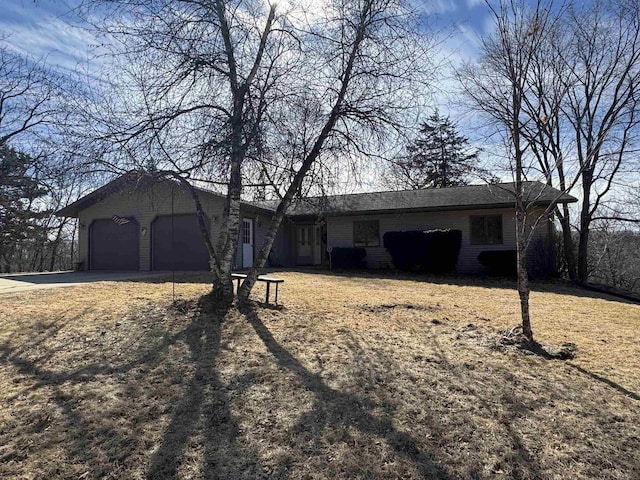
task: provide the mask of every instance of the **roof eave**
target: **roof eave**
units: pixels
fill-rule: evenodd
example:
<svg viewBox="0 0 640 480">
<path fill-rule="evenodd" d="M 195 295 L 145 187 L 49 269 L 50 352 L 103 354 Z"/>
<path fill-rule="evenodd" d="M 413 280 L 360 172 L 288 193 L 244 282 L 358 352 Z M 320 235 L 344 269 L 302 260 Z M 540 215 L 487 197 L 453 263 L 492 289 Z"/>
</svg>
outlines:
<svg viewBox="0 0 640 480">
<path fill-rule="evenodd" d="M 54 212 L 54 215 L 60 217 L 78 218 L 79 210 L 75 208 L 73 208 L 76 202 L 74 202 L 74 203 L 64 207 Z"/>
<path fill-rule="evenodd" d="M 514 202 L 502 202 L 504 203 L 484 204 L 472 204 L 445 206 L 427 207 L 397 208 L 374 209 L 352 210 L 340 210 L 320 212 L 316 214 L 312 213 L 292 213 L 287 215 L 294 220 L 315 216 L 319 214 L 326 216 L 353 215 L 393 214 L 416 213 L 427 212 L 450 211 L 476 210 L 495 209 L 510 208 L 514 207 Z M 529 202 L 529 205 L 540 206 L 548 206 L 554 202 L 546 200 L 542 201 Z M 572 197 L 570 198 L 562 198 L 554 203 L 572 203 L 578 200 Z"/>
</svg>

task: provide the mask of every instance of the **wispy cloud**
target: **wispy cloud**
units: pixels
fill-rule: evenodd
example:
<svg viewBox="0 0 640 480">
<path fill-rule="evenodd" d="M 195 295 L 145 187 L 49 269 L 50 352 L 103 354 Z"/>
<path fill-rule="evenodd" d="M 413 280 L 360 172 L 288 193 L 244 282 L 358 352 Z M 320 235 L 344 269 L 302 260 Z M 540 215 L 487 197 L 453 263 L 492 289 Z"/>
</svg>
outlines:
<svg viewBox="0 0 640 480">
<path fill-rule="evenodd" d="M 92 51 L 96 41 L 92 34 L 84 27 L 78 18 L 74 15 L 73 8 L 68 2 L 51 0 L 34 3 L 24 0 L 20 2 L 9 2 L 3 6 L 3 11 L 0 17 L 0 30 L 4 33 L 2 42 L 18 53 L 38 59 L 44 59 L 48 65 L 67 70 L 74 70 L 80 64 L 86 65 L 92 56 Z"/>
<path fill-rule="evenodd" d="M 485 0 L 466 0 L 466 2 L 467 8 L 472 9 L 479 6 L 485 5 Z"/>
</svg>

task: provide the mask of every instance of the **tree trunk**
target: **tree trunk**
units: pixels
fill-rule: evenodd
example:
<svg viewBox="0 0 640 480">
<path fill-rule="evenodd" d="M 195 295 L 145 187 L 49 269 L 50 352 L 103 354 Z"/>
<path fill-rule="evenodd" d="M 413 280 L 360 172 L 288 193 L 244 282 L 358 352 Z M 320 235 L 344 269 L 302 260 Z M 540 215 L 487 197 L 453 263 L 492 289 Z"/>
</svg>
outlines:
<svg viewBox="0 0 640 480">
<path fill-rule="evenodd" d="M 240 218 L 241 182 L 241 173 L 240 160 L 232 161 L 230 181 L 227 198 L 227 204 L 225 208 L 226 218 L 223 227 L 225 231 L 222 236 L 224 239 L 223 246 L 220 257 L 220 282 L 221 292 L 217 297 L 225 303 L 232 303 L 234 296 L 232 274 L 236 252 L 238 245 Z"/>
<path fill-rule="evenodd" d="M 517 263 L 517 287 L 520 300 L 522 328 L 524 336 L 532 342 L 533 336 L 529 308 L 529 297 L 530 291 L 527 267 L 527 248 L 530 236 L 527 231 L 527 213 L 524 196 L 523 173 L 523 160 L 524 152 L 521 146 L 521 125 L 518 115 L 521 110 L 522 91 L 519 82 L 514 82 L 512 93 L 513 115 L 511 132 L 514 149 L 515 171 L 515 191 L 516 225 Z M 514 79 L 519 78 L 514 75 Z"/>
<path fill-rule="evenodd" d="M 283 200 L 279 205 L 270 223 L 269 228 L 266 234 L 262 245 L 253 266 L 249 272 L 246 279 L 244 280 L 238 293 L 238 300 L 241 302 L 246 302 L 256 281 L 260 271 L 264 268 L 278 231 L 290 202 Z"/>
<path fill-rule="evenodd" d="M 61 223 L 57 230 L 57 234 L 52 246 L 51 253 L 51 259 L 49 267 L 49 271 L 54 271 L 57 254 L 60 243 L 61 242 L 62 232 L 66 223 L 67 219 L 65 218 Z"/>
<path fill-rule="evenodd" d="M 533 339 L 533 332 L 530 318 L 529 303 L 530 288 L 527 269 L 526 246 L 526 239 L 523 234 L 526 220 L 525 212 L 517 211 L 517 238 L 518 286 L 518 290 L 520 301 L 521 316 L 522 322 L 523 333 L 531 342 Z"/>
<path fill-rule="evenodd" d="M 294 196 L 298 192 L 307 173 L 320 154 L 325 142 L 330 135 L 341 115 L 341 110 L 352 79 L 352 75 L 357 56 L 367 32 L 367 26 L 371 13 L 370 4 L 366 2 L 363 6 L 350 52 L 346 67 L 341 78 L 340 89 L 332 109 L 311 150 L 304 159 L 300 168 L 296 173 L 283 198 L 277 208 L 264 241 L 257 258 L 238 292 L 238 301 L 243 302 L 248 300 L 251 291 L 257 279 L 260 270 L 264 267 L 283 218 Z"/>
<path fill-rule="evenodd" d="M 579 233 L 578 252 L 578 262 L 577 266 L 578 268 L 577 277 L 579 282 L 583 283 L 587 281 L 589 276 L 588 261 L 589 226 L 588 227 L 588 223 L 586 227 L 582 227 Z"/>
<path fill-rule="evenodd" d="M 69 268 L 70 270 L 74 270 L 75 264 L 75 257 L 74 259 L 75 252 L 76 232 L 78 224 L 78 220 L 74 218 L 73 223 L 73 227 L 71 236 L 70 253 L 70 264 Z"/>
<path fill-rule="evenodd" d="M 576 262 L 573 237 L 570 222 L 570 212 L 567 204 L 566 203 L 562 205 L 563 213 L 558 215 L 562 230 L 563 240 L 563 247 L 564 255 L 567 266 L 567 272 L 570 280 L 574 283 L 577 279 Z"/>
<path fill-rule="evenodd" d="M 582 177 L 583 185 L 583 196 L 581 208 L 580 225 L 578 248 L 577 275 L 578 281 L 582 283 L 586 282 L 589 274 L 588 267 L 588 248 L 590 224 L 591 223 L 590 200 L 591 187 L 593 180 L 593 176 L 591 171 L 585 170 Z"/>
<path fill-rule="evenodd" d="M 191 195 L 195 205 L 197 218 L 201 235 L 208 252 L 210 270 L 213 275 L 212 288 L 215 292 L 215 298 L 232 302 L 233 298 L 233 288 L 230 284 L 231 296 L 228 295 L 229 288 L 225 289 L 218 253 L 214 247 L 206 225 L 204 211 L 198 193 L 189 182 L 178 173 L 170 170 L 157 172 L 158 178 L 168 177 L 177 180 Z M 229 283 L 232 280 L 229 274 Z M 173 196 L 173 185 L 172 188 L 172 198 Z"/>
</svg>

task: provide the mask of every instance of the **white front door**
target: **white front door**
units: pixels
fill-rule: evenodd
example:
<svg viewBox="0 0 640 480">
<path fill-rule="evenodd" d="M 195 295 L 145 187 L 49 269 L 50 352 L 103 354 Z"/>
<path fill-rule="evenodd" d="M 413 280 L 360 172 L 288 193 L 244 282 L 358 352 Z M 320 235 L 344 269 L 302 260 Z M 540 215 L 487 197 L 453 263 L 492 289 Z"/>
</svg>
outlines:
<svg viewBox="0 0 640 480">
<path fill-rule="evenodd" d="M 321 226 L 317 224 L 314 228 L 314 238 L 313 242 L 314 244 L 313 251 L 313 255 L 314 261 L 312 262 L 316 265 L 320 265 L 322 262 L 321 234 Z"/>
<path fill-rule="evenodd" d="M 253 265 L 253 242 L 254 238 L 253 231 L 253 219 L 248 218 L 244 218 L 242 226 L 242 264 L 243 268 L 251 268 Z"/>
<path fill-rule="evenodd" d="M 299 225 L 297 228 L 298 237 L 297 246 L 297 263 L 301 265 L 307 265 L 311 264 L 313 260 L 312 256 L 313 250 L 313 225 Z"/>
</svg>

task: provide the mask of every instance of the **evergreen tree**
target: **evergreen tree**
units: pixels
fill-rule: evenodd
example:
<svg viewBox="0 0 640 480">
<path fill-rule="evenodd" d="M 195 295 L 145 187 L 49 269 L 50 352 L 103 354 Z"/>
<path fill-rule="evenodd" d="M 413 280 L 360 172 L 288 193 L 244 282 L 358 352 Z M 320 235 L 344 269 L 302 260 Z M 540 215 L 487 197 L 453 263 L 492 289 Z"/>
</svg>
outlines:
<svg viewBox="0 0 640 480">
<path fill-rule="evenodd" d="M 468 184 L 473 173 L 485 173 L 478 165 L 478 150 L 474 151 L 470 149 L 468 139 L 458 133 L 456 125 L 447 117 L 442 118 L 437 110 L 421 125 L 420 135 L 407 149 L 408 155 L 395 162 L 393 166 L 393 175 L 406 187 L 413 189 L 449 187 Z"/>
<path fill-rule="evenodd" d="M 32 162 L 31 157 L 4 144 L 0 144 L 0 271 L 9 272 L 15 268 L 13 260 L 20 245 L 25 241 L 42 234 L 42 228 L 38 225 L 37 220 L 40 216 L 35 207 L 34 201 L 46 193 L 30 173 Z"/>
</svg>

